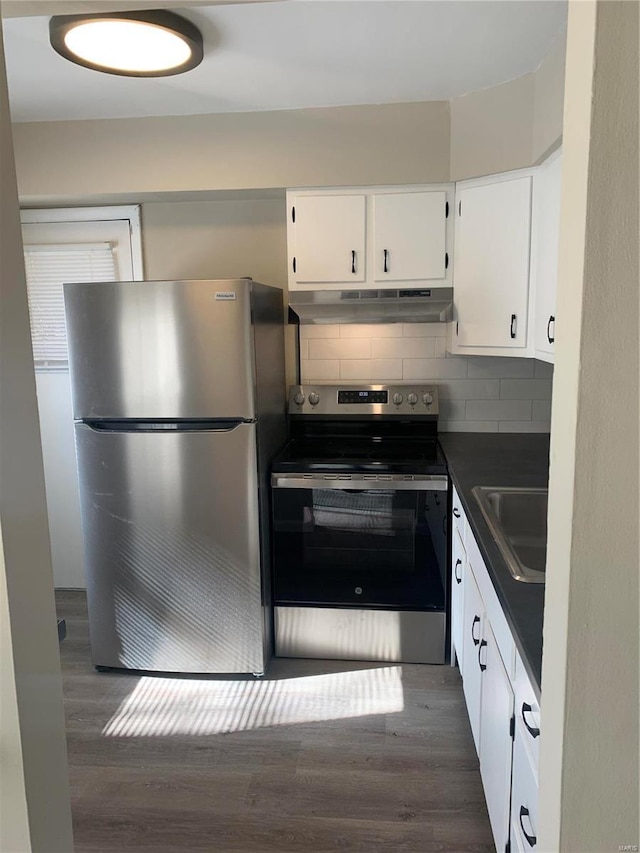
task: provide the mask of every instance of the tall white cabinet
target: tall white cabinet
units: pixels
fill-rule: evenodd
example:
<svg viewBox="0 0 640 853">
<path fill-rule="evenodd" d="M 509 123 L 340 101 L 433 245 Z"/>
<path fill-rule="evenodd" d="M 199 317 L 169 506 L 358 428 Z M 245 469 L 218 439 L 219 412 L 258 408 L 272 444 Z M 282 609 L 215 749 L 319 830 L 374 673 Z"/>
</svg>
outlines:
<svg viewBox="0 0 640 853">
<path fill-rule="evenodd" d="M 556 296 L 558 277 L 558 263 L 562 161 L 561 152 L 557 151 L 539 167 L 534 178 L 534 241 L 532 271 L 535 282 L 535 304 L 534 341 L 535 357 L 546 361 L 553 362 L 556 327 Z"/>
<path fill-rule="evenodd" d="M 508 173 L 485 179 L 461 182 L 456 187 L 456 209 L 454 275 L 455 326 L 452 337 L 452 351 L 457 353 L 495 355 L 523 355 L 528 343 L 532 178 L 530 173 Z"/>
</svg>

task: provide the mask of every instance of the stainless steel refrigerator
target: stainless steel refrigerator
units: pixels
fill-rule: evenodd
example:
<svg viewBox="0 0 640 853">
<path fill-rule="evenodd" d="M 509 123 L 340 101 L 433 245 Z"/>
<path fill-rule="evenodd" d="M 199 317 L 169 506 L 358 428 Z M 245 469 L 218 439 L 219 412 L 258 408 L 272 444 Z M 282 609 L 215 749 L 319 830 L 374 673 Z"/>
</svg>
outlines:
<svg viewBox="0 0 640 853">
<path fill-rule="evenodd" d="M 92 658 L 95 666 L 182 673 L 263 673 L 270 653 L 269 526 L 267 470 L 270 458 L 285 440 L 285 396 L 282 292 L 247 279 L 208 281 L 167 281 L 66 284 L 64 291 L 79 477 Z"/>
</svg>

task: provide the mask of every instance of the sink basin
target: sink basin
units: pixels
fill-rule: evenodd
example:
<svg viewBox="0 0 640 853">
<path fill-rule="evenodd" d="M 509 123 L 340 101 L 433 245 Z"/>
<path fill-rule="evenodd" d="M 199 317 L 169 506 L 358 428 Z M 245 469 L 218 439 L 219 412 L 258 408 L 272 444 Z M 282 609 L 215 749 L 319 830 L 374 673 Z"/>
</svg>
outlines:
<svg viewBox="0 0 640 853">
<path fill-rule="evenodd" d="M 530 583 L 545 583 L 547 528 L 548 489 L 537 488 L 492 487 L 478 486 L 471 490 L 479 505 L 485 519 L 514 579 Z"/>
</svg>

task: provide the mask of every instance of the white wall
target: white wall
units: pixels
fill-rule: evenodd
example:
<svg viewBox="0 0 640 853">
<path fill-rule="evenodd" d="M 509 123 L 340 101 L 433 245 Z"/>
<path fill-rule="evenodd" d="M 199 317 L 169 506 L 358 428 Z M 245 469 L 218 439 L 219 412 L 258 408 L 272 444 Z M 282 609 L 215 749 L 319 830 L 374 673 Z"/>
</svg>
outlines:
<svg viewBox="0 0 640 853">
<path fill-rule="evenodd" d="M 598 853 L 639 844 L 638 727 L 639 632 L 638 627 L 639 491 L 638 405 L 639 393 L 639 310 L 638 211 L 639 5 L 630 2 L 585 0 L 569 4 L 558 302 L 559 335 L 556 341 L 549 492 L 549 522 L 543 656 L 539 796 L 539 850 L 565 853 Z"/>
<path fill-rule="evenodd" d="M 0 286 L 0 506 L 0 814 L 0 850 L 10 853 L 70 853 L 73 849 L 60 667 L 44 486 L 17 193 L 0 26 L 0 167 L 1 171 Z"/>
<path fill-rule="evenodd" d="M 90 197 L 117 199 L 122 196 L 133 201 L 152 200 L 147 194 L 326 185 L 391 184 L 438 182 L 449 180 L 449 105 L 446 101 L 249 113 L 15 124 L 14 131 L 20 199 L 28 205 L 74 200 L 85 205 Z"/>
</svg>

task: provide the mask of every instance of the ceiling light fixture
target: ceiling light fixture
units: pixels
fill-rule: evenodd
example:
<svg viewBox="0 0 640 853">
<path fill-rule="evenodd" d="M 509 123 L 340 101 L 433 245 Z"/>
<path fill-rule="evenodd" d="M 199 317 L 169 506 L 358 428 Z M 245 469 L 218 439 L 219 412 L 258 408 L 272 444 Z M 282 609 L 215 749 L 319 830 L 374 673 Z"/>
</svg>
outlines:
<svg viewBox="0 0 640 853">
<path fill-rule="evenodd" d="M 165 9 L 134 12 L 57 16 L 52 17 L 49 25 L 51 46 L 64 58 L 91 69 L 121 76 L 136 77 L 153 77 L 174 75 L 188 71 L 199 65 L 203 57 L 203 42 L 201 33 L 191 22 Z"/>
</svg>

